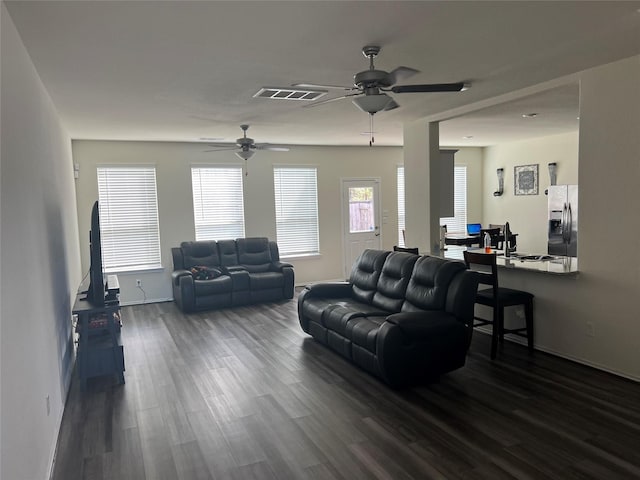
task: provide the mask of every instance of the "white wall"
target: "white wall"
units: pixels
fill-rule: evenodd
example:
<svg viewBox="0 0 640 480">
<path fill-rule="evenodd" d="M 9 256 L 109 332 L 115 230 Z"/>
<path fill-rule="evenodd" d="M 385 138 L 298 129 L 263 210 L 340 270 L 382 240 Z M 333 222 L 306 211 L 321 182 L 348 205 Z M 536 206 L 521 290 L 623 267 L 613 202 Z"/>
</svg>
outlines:
<svg viewBox="0 0 640 480">
<path fill-rule="evenodd" d="M 343 278 L 341 199 L 340 179 L 350 177 L 381 177 L 381 209 L 388 211 L 388 222 L 382 225 L 383 248 L 391 249 L 397 242 L 397 209 L 396 166 L 402 163 L 402 149 L 398 147 L 323 147 L 297 146 L 288 153 L 261 151 L 248 161 L 248 174 L 245 178 L 245 219 L 247 236 L 265 236 L 275 239 L 275 221 L 272 165 L 296 164 L 317 166 L 321 256 L 316 257 L 287 259 L 294 265 L 297 285 L 313 281 Z M 190 166 L 194 164 L 242 164 L 232 152 L 204 152 L 207 145 L 184 143 L 140 142 L 73 141 L 73 159 L 80 164 L 80 178 L 76 181 L 81 251 L 83 271 L 88 269 L 88 236 L 91 205 L 97 199 L 96 166 L 106 164 L 154 164 L 156 168 L 163 272 L 119 274 L 122 303 L 142 301 L 142 293 L 135 288 L 135 279 L 140 278 L 147 293 L 147 300 L 172 299 L 170 274 L 173 269 L 170 248 L 183 241 L 194 239 Z"/>
<path fill-rule="evenodd" d="M 80 280 L 80 265 L 70 140 L 60 123 L 56 111 L 33 66 L 4 4 L 1 4 L 1 112 L 2 120 L 1 143 L 1 328 L 1 464 L 0 477 L 7 480 L 32 480 L 48 478 L 73 365 L 73 349 L 71 327 L 71 303 Z M 50 414 L 46 409 L 46 396 L 50 399 Z"/>
<path fill-rule="evenodd" d="M 517 242 L 518 251 L 529 253 L 547 253 L 547 197 L 543 192 L 549 185 L 548 163 L 554 162 L 558 163 L 557 172 L 557 184 L 578 184 L 578 131 L 564 134 L 486 147 L 484 154 L 484 170 L 482 178 L 483 190 L 483 204 L 482 225 L 503 224 L 508 221 L 513 232 L 518 233 Z M 538 195 L 514 195 L 514 166 L 538 164 L 539 172 L 539 182 Z M 504 191 L 502 196 L 497 197 L 492 194 L 498 187 L 496 169 L 505 168 Z M 535 120 L 544 121 L 543 117 Z"/>
<path fill-rule="evenodd" d="M 581 72 L 580 79 L 579 190 L 580 215 L 579 275 L 570 278 L 502 270 L 500 283 L 535 293 L 535 308 L 536 346 L 541 349 L 640 381 L 640 324 L 638 320 L 638 299 L 640 295 L 640 263 L 636 255 L 640 241 L 640 197 L 638 193 L 640 172 L 640 55 L 629 59 Z M 559 176 L 559 182 L 572 181 Z M 557 158 L 561 172 L 563 163 Z"/>
</svg>

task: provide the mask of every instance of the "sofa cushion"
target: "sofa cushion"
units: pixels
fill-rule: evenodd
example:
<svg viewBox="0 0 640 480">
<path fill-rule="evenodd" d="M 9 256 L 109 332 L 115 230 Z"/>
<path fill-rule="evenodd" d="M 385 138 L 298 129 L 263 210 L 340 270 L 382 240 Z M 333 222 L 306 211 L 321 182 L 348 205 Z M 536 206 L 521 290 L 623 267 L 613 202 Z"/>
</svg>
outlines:
<svg viewBox="0 0 640 480">
<path fill-rule="evenodd" d="M 299 301 L 299 317 L 321 324 L 322 324 L 322 314 L 327 308 L 337 303 L 350 301 L 345 297 L 305 297 L 301 294 L 305 301 Z"/>
<path fill-rule="evenodd" d="M 325 309 L 322 315 L 322 324 L 327 328 L 334 331 L 347 338 L 350 338 L 351 332 L 349 324 L 353 319 L 368 316 L 380 316 L 383 320 L 390 313 L 368 304 L 351 301 L 344 302 L 336 303 Z"/>
<path fill-rule="evenodd" d="M 376 290 L 372 300 L 373 305 L 391 312 L 399 312 L 405 299 L 406 290 L 414 266 L 419 256 L 408 253 L 392 252 L 386 258 L 379 277 Z"/>
<path fill-rule="evenodd" d="M 236 240 L 238 256 L 238 262 L 245 267 L 248 272 L 265 272 L 269 271 L 272 261 L 268 238 L 262 237 L 254 237 L 252 238 L 241 238 Z"/>
<path fill-rule="evenodd" d="M 259 290 L 275 288 L 282 288 L 284 285 L 284 277 L 281 273 L 277 272 L 250 272 L 249 274 L 250 286 L 251 290 Z"/>
<path fill-rule="evenodd" d="M 350 277 L 350 281 L 352 285 L 352 294 L 353 298 L 366 304 L 370 304 L 376 291 L 378 280 L 384 263 L 386 258 L 390 252 L 381 250 L 365 249 L 354 263 Z"/>
<path fill-rule="evenodd" d="M 189 269 L 195 266 L 202 266 L 213 267 L 220 266 L 220 260 L 216 241 L 190 241 L 186 242 L 182 242 L 181 247 L 183 255 L 184 268 Z"/>
<path fill-rule="evenodd" d="M 379 327 L 385 322 L 386 317 L 378 316 L 353 318 L 348 324 L 349 333 L 349 337 L 353 343 L 358 345 L 373 353 L 376 353 L 376 344 Z"/>
<path fill-rule="evenodd" d="M 213 295 L 223 293 L 227 293 L 232 291 L 232 282 L 231 277 L 224 275 L 217 278 L 208 280 L 195 280 L 194 283 L 195 297 Z"/>
<path fill-rule="evenodd" d="M 450 284 L 454 276 L 466 269 L 464 263 L 442 259 L 437 257 L 423 256 L 416 261 L 409 283 L 406 290 L 405 300 L 402 306 L 402 311 L 407 312 L 423 310 L 444 310 L 447 293 Z"/>
</svg>

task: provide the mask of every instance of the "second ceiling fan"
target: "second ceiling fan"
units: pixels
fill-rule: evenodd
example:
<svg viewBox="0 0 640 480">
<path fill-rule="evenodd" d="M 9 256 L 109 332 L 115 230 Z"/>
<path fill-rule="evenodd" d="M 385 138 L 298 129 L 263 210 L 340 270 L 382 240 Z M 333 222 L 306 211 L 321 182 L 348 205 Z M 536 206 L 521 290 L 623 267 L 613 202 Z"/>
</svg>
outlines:
<svg viewBox="0 0 640 480">
<path fill-rule="evenodd" d="M 286 146 L 269 144 L 267 143 L 256 143 L 253 138 L 247 137 L 247 131 L 250 125 L 244 124 L 239 126 L 243 131 L 243 137 L 236 139 L 236 143 L 224 142 L 209 144 L 214 149 L 206 150 L 204 152 L 235 150 L 235 155 L 246 161 L 253 156 L 256 150 L 261 150 L 285 152 L 290 150 L 290 148 Z M 245 176 L 248 172 L 245 167 Z"/>
<path fill-rule="evenodd" d="M 399 81 L 403 81 L 419 72 L 412 68 L 401 66 L 390 72 L 375 69 L 374 60 L 381 50 L 380 46 L 369 45 L 362 48 L 362 54 L 369 59 L 369 68 L 354 75 L 353 86 L 321 85 L 317 84 L 301 83 L 292 85 L 299 87 L 338 89 L 348 92 L 341 96 L 317 102 L 306 106 L 312 107 L 332 102 L 346 98 L 354 97 L 352 101 L 360 109 L 372 115 L 380 111 L 388 111 L 396 108 L 400 105 L 390 96 L 385 92 L 401 93 L 460 92 L 470 87 L 463 82 L 432 84 L 396 85 Z"/>
<path fill-rule="evenodd" d="M 224 142 L 218 142 L 209 145 L 216 148 L 214 148 L 205 152 L 231 150 L 237 150 L 236 155 L 242 159 L 247 160 L 253 156 L 255 150 L 284 151 L 290 151 L 289 147 L 278 145 L 274 145 L 266 143 L 255 143 L 254 139 L 247 137 L 247 131 L 250 125 L 244 124 L 239 127 L 243 130 L 243 137 L 236 139 L 236 143 Z"/>
</svg>

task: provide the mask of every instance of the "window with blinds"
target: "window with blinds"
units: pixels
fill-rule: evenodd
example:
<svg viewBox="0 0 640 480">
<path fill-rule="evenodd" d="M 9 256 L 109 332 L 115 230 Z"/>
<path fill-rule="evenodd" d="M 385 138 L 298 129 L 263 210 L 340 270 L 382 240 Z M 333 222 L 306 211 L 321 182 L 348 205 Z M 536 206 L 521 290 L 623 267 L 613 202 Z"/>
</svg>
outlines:
<svg viewBox="0 0 640 480">
<path fill-rule="evenodd" d="M 161 267 L 161 262 L 155 167 L 97 167 L 101 244 L 104 269 L 108 272 L 157 268 Z"/>
<path fill-rule="evenodd" d="M 456 165 L 454 168 L 454 217 L 444 217 L 440 219 L 440 225 L 446 225 L 448 233 L 462 234 L 466 234 L 467 216 L 467 170 L 466 165 Z"/>
<path fill-rule="evenodd" d="M 241 167 L 192 167 L 192 182 L 195 234 L 196 240 L 217 240 L 243 238 L 245 234 L 243 191 L 243 173 Z"/>
<path fill-rule="evenodd" d="M 404 231 L 405 227 L 405 193 L 404 170 L 404 166 L 397 166 L 397 197 L 398 219 L 398 246 L 405 247 Z"/>
<path fill-rule="evenodd" d="M 447 225 L 447 233 L 453 233 L 466 234 L 467 214 L 467 170 L 466 165 L 456 165 L 454 168 L 454 217 L 445 217 L 440 219 L 440 225 Z M 405 246 L 403 232 L 405 228 L 405 196 L 404 167 L 399 165 L 397 169 L 398 213 L 398 246 Z"/>
<path fill-rule="evenodd" d="M 274 167 L 274 181 L 276 228 L 278 248 L 282 256 L 307 255 L 319 253 L 319 239 L 317 189 L 317 169 L 313 167 Z"/>
</svg>

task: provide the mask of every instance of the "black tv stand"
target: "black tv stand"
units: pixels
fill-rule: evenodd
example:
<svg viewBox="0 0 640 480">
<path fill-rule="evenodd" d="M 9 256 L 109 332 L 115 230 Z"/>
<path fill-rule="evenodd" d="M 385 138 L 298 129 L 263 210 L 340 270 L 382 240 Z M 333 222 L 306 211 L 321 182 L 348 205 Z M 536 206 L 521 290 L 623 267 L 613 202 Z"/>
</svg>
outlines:
<svg viewBox="0 0 640 480">
<path fill-rule="evenodd" d="M 124 384 L 124 355 L 121 337 L 121 324 L 119 298 L 119 284 L 115 275 L 109 275 L 110 279 L 113 283 L 113 288 L 107 290 L 104 305 L 96 306 L 89 302 L 85 294 L 79 293 L 76 298 L 72 313 L 77 316 L 75 331 L 78 335 L 77 346 L 77 365 L 82 391 L 86 390 L 88 378 L 105 375 L 115 375 L 119 384 Z"/>
</svg>

